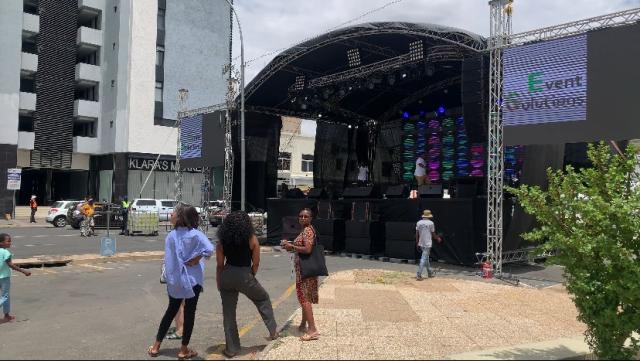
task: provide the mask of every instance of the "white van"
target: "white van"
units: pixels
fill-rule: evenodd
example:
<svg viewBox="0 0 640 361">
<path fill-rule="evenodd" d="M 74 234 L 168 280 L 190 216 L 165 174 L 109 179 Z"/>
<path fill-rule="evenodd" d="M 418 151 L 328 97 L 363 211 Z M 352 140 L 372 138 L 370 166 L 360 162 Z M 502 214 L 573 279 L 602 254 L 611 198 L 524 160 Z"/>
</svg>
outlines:
<svg viewBox="0 0 640 361">
<path fill-rule="evenodd" d="M 134 212 L 160 213 L 161 205 L 160 201 L 155 199 L 135 199 L 130 206 L 130 210 Z"/>
</svg>

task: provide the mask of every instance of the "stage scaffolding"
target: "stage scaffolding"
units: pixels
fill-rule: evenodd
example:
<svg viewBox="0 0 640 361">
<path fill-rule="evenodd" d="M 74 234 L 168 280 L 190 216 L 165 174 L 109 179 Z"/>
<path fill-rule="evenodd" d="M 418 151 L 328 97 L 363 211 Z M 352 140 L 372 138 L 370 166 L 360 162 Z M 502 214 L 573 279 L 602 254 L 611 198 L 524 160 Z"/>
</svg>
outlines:
<svg viewBox="0 0 640 361">
<path fill-rule="evenodd" d="M 524 249 L 507 252 L 502 252 L 503 236 L 504 154 L 502 111 L 502 52 L 505 48 L 522 45 L 533 42 L 545 41 L 582 34 L 594 30 L 633 24 L 640 21 L 640 8 L 631 9 L 614 13 L 516 34 L 512 34 L 512 22 L 513 0 L 493 0 L 489 2 L 490 8 L 490 36 L 487 50 L 490 54 L 489 121 L 488 169 L 487 251 L 484 255 L 486 259 L 492 262 L 496 275 L 502 276 L 502 264 L 531 260 L 530 249 Z M 537 257 L 551 256 L 552 254 L 537 255 Z"/>
</svg>

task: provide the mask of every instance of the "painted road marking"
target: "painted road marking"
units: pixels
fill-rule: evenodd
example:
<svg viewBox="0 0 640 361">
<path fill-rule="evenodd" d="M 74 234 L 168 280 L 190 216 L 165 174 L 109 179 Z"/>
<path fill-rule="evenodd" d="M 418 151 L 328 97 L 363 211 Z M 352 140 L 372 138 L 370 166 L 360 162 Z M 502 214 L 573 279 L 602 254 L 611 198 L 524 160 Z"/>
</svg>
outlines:
<svg viewBox="0 0 640 361">
<path fill-rule="evenodd" d="M 78 264 L 78 266 L 80 266 L 94 269 L 101 270 L 112 270 L 115 268 L 108 267 L 104 267 L 87 264 Z"/>
<path fill-rule="evenodd" d="M 26 244 L 22 246 L 26 247 L 34 247 L 37 245 L 28 244 Z"/>
<path fill-rule="evenodd" d="M 72 234 L 61 234 L 59 235 L 55 235 L 58 237 L 73 237 L 78 235 Z"/>
<path fill-rule="evenodd" d="M 46 235 L 34 235 L 36 236 L 32 236 L 32 238 L 43 238 L 48 236 Z"/>
</svg>

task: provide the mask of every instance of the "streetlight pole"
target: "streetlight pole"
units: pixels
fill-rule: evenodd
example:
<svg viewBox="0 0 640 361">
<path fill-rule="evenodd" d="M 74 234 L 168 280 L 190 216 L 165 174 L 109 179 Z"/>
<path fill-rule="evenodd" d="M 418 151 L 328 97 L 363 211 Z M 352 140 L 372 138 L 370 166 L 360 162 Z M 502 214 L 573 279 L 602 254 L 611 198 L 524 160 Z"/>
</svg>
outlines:
<svg viewBox="0 0 640 361">
<path fill-rule="evenodd" d="M 240 40 L 241 54 L 240 80 L 241 108 L 241 117 L 240 122 L 241 128 L 240 132 L 241 154 L 241 210 L 245 212 L 246 190 L 246 161 L 245 138 L 245 93 L 244 89 L 245 85 L 245 72 L 244 49 L 243 36 L 240 21 L 234 6 L 230 0 L 226 0 L 230 7 L 235 17 L 237 22 Z"/>
</svg>

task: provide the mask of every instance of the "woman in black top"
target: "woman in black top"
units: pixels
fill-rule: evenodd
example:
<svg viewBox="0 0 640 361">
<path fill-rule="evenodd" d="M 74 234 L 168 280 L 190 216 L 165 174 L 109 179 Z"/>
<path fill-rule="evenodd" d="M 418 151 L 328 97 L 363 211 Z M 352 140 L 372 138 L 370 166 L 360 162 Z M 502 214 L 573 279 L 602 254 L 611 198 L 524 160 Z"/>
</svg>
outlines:
<svg viewBox="0 0 640 361">
<path fill-rule="evenodd" d="M 278 337 L 274 315 L 269 295 L 255 278 L 259 267 L 260 259 L 260 246 L 256 237 L 249 216 L 244 212 L 233 212 L 225 218 L 217 233 L 219 240 L 216 247 L 217 269 L 217 283 L 221 296 L 223 308 L 223 320 L 226 343 L 225 356 L 232 358 L 239 352 L 241 347 L 236 319 L 236 313 L 238 294 L 242 293 L 250 299 L 256 306 L 273 340 Z"/>
</svg>

